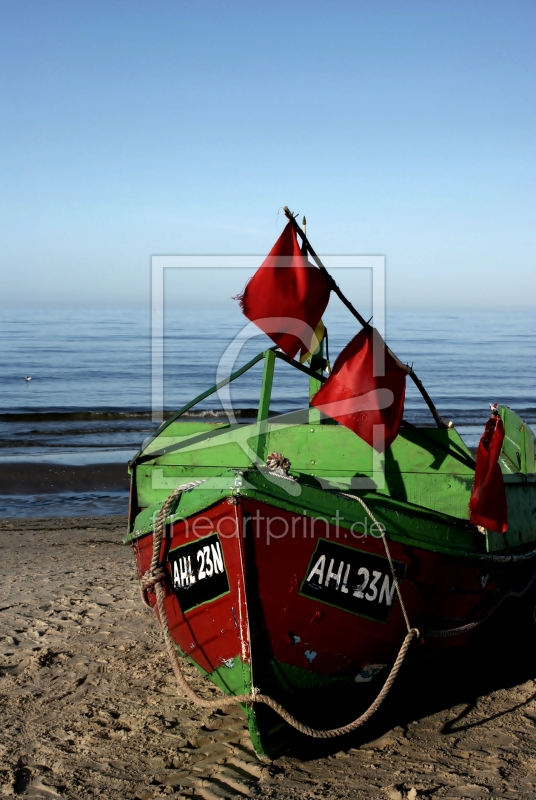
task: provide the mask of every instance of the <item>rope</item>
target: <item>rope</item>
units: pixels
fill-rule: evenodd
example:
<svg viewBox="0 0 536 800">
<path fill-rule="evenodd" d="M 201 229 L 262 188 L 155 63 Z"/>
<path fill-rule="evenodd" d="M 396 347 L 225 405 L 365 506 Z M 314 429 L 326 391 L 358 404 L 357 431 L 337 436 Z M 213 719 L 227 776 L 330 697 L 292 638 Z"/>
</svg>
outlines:
<svg viewBox="0 0 536 800">
<path fill-rule="evenodd" d="M 385 528 L 376 519 L 368 506 L 359 496 L 345 493 L 338 493 L 338 494 L 358 501 L 381 533 L 381 537 L 388 560 L 392 576 L 408 632 L 412 630 L 401 592 L 390 551 L 385 533 Z"/>
<path fill-rule="evenodd" d="M 162 506 L 154 524 L 153 531 L 153 550 L 151 563 L 148 571 L 142 576 L 140 584 L 140 590 L 142 602 L 149 608 L 153 609 L 147 597 L 147 592 L 153 589 L 167 578 L 167 574 L 160 563 L 160 553 L 164 527 L 171 506 L 176 499 L 185 492 L 189 491 L 205 481 L 199 480 L 186 483 L 181 485 L 172 491 Z"/>
<path fill-rule="evenodd" d="M 240 695 L 229 697 L 222 695 L 217 698 L 209 700 L 200 697 L 190 686 L 185 676 L 177 655 L 176 649 L 169 630 L 167 616 L 164 604 L 164 594 L 161 584 L 157 583 L 155 587 L 158 607 L 166 647 L 176 679 L 184 693 L 197 705 L 204 708 L 225 708 L 239 703 L 249 705 L 256 703 L 261 703 L 270 707 L 286 722 L 301 733 L 310 737 L 320 739 L 334 738 L 351 732 L 364 725 L 377 710 L 391 689 L 413 639 L 419 636 L 419 632 L 415 629 L 410 630 L 404 640 L 394 664 L 384 685 L 373 703 L 362 715 L 352 722 L 344 726 L 327 730 L 317 729 L 303 724 L 292 715 L 280 704 L 268 695 L 262 694 L 254 687 L 251 694 Z"/>
<path fill-rule="evenodd" d="M 239 703 L 247 705 L 262 703 L 273 709 L 282 719 L 301 733 L 313 738 L 324 739 L 333 738 L 352 732 L 367 722 L 377 710 L 391 689 L 413 640 L 422 636 L 418 629 L 411 627 L 396 574 L 385 531 L 361 497 L 345 493 L 337 494 L 357 500 L 381 533 L 382 540 L 407 629 L 407 633 L 386 681 L 378 695 L 368 709 L 354 721 L 344 726 L 327 730 L 315 729 L 300 722 L 274 699 L 254 688 L 250 694 L 229 697 L 223 696 L 209 700 L 203 698 L 194 691 L 185 676 L 178 657 L 176 647 L 170 633 L 162 585 L 167 578 L 167 573 L 160 563 L 160 553 L 165 523 L 171 504 L 183 493 L 200 485 L 204 481 L 195 481 L 177 487 L 164 502 L 155 523 L 153 535 L 153 553 L 150 567 L 141 580 L 142 600 L 150 607 L 146 593 L 154 590 L 166 648 L 177 682 L 188 698 L 200 707 L 209 708 L 225 708 Z M 421 633 L 426 638 L 440 638 L 453 636 L 468 632 L 479 626 L 497 610 L 508 597 L 522 597 L 532 586 L 536 580 L 536 570 L 524 588 L 519 591 L 509 590 L 478 620 L 450 630 L 426 630 Z M 278 454 L 271 454 L 269 467 L 272 472 L 286 472 L 288 460 Z"/>
<path fill-rule="evenodd" d="M 267 456 L 266 465 L 270 474 L 275 476 L 292 482 L 296 482 L 296 479 L 288 474 L 292 462 L 282 454 L 278 452 L 274 452 Z"/>
<path fill-rule="evenodd" d="M 376 698 L 366 711 L 354 721 L 344 726 L 327 730 L 317 729 L 303 724 L 292 715 L 280 704 L 268 695 L 262 694 L 254 686 L 250 694 L 227 697 L 223 695 L 211 700 L 204 699 L 193 690 L 185 676 L 169 628 L 162 583 L 168 578 L 160 563 L 160 554 L 164 525 L 170 508 L 174 500 L 182 493 L 198 486 L 202 481 L 196 481 L 177 487 L 165 501 L 155 523 L 153 535 L 153 553 L 150 568 L 144 575 L 141 582 L 143 599 L 147 603 L 146 592 L 154 589 L 165 644 L 174 674 L 179 685 L 189 699 L 199 706 L 206 708 L 224 708 L 238 703 L 248 705 L 262 703 L 273 709 L 282 719 L 301 733 L 313 738 L 323 739 L 334 738 L 352 732 L 367 722 L 380 706 L 392 687 L 404 660 L 412 641 L 420 636 L 419 631 L 415 628 L 411 628 L 402 600 L 398 583 L 386 541 L 382 534 L 396 588 L 408 630 L 392 668 L 384 685 Z M 376 521 L 367 506 L 360 501 L 375 523 Z"/>
<path fill-rule="evenodd" d="M 146 573 L 141 577 L 140 584 L 140 590 L 142 602 L 150 609 L 152 610 L 152 606 L 148 599 L 147 595 L 148 591 L 154 591 L 154 586 L 159 583 L 165 580 L 167 576 L 163 570 L 161 570 L 153 575 Z"/>
<path fill-rule="evenodd" d="M 463 625 L 454 629 L 442 630 L 423 630 L 421 633 L 423 638 L 445 638 L 460 635 L 471 631 L 478 627 L 491 616 L 502 604 L 507 599 L 511 597 L 518 598 L 522 596 L 529 590 L 536 580 L 536 569 L 529 581 L 524 588 L 518 591 L 511 590 L 507 592 L 489 609 L 484 614 L 480 619 Z M 393 579 L 395 584 L 403 615 L 409 632 L 410 628 L 409 619 L 404 604 L 398 583 L 383 526 L 379 524 L 366 504 L 359 496 L 345 493 L 337 493 L 337 494 L 357 500 L 362 506 L 381 532 L 382 539 L 390 566 Z"/>
<path fill-rule="evenodd" d="M 282 470 L 287 473 L 291 465 L 291 461 L 282 454 L 278 452 L 273 452 L 267 456 L 266 461 L 266 465 L 268 469 L 272 471 L 278 468 Z"/>
<path fill-rule="evenodd" d="M 422 632 L 425 638 L 444 638 L 463 634 L 472 630 L 479 626 L 487 619 L 509 598 L 520 598 L 533 586 L 536 580 L 536 569 L 528 582 L 522 589 L 517 591 L 513 590 L 507 591 L 479 620 L 468 623 L 457 628 L 445 630 L 426 630 Z"/>
</svg>

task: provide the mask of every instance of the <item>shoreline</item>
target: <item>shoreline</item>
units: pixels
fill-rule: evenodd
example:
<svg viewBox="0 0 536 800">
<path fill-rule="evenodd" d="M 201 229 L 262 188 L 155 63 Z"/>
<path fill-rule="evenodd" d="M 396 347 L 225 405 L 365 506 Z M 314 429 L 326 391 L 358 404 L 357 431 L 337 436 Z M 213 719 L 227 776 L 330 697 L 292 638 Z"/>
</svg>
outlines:
<svg viewBox="0 0 536 800">
<path fill-rule="evenodd" d="M 129 477 L 126 463 L 101 463 L 81 465 L 66 465 L 50 462 L 13 461 L 0 463 L 0 494 L 14 496 L 30 494 L 40 494 L 74 492 L 120 491 L 129 489 Z"/>
<path fill-rule="evenodd" d="M 127 514 L 129 493 L 129 477 L 126 463 L 101 463 L 78 466 L 46 462 L 16 462 L 0 462 L 0 518 L 27 519 L 41 518 L 122 515 Z"/>
</svg>

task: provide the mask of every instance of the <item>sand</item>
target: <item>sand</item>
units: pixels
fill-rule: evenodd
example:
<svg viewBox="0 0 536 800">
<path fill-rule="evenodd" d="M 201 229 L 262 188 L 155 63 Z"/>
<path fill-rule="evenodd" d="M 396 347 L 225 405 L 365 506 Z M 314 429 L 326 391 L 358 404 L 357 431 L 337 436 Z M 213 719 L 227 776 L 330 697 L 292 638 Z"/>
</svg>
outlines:
<svg viewBox="0 0 536 800">
<path fill-rule="evenodd" d="M 536 698 L 535 631 L 526 624 L 506 627 L 500 646 L 487 634 L 471 649 L 403 670 L 394 690 L 373 721 L 354 736 L 324 743 L 296 740 L 288 752 L 270 765 L 261 764 L 253 754 L 241 710 L 208 712 L 196 708 L 178 693 L 163 649 L 157 620 L 140 602 L 131 550 L 121 544 L 126 520 L 115 517 L 1 521 L 0 525 L 0 796 L 132 799 L 199 797 L 211 800 L 224 797 L 311 798 L 533 798 L 536 793 Z M 190 670 L 192 681 L 205 695 L 217 693 Z"/>
<path fill-rule="evenodd" d="M 129 478 L 126 463 L 94 464 L 79 466 L 40 462 L 0 462 L 0 494 L 5 495 L 22 495 L 73 492 L 73 493 L 88 492 L 103 490 L 110 491 L 129 491 Z"/>
</svg>

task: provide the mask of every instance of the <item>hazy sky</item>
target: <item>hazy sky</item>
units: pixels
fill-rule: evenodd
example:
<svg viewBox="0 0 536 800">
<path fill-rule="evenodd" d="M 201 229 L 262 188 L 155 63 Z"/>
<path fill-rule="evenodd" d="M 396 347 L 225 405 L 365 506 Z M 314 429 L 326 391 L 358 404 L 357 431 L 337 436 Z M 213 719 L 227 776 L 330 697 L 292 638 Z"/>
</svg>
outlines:
<svg viewBox="0 0 536 800">
<path fill-rule="evenodd" d="M 388 300 L 393 306 L 536 308 L 535 164 L 536 4 L 533 0 L 387 0 L 302 2 L 140 0 L 4 0 L 0 4 L 1 304 L 148 305 L 150 259 L 152 254 L 266 254 L 283 227 L 282 204 L 307 215 L 310 238 L 319 253 L 386 254 L 388 267 Z M 170 281 L 170 290 L 184 298 L 216 300 L 242 289 L 244 275 L 208 281 L 205 273 L 191 271 L 186 279 Z"/>
</svg>

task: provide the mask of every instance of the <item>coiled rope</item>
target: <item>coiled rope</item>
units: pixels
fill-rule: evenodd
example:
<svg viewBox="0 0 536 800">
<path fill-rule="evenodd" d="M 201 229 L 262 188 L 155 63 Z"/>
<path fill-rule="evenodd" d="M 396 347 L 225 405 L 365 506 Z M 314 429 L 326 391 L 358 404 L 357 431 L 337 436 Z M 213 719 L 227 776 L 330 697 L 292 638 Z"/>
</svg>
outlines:
<svg viewBox="0 0 536 800">
<path fill-rule="evenodd" d="M 382 536 L 393 578 L 407 628 L 407 632 L 387 679 L 377 697 L 365 712 L 352 722 L 344 726 L 327 730 L 317 729 L 303 724 L 292 715 L 280 704 L 268 695 L 262 694 L 256 687 L 248 694 L 229 697 L 224 695 L 212 700 L 204 699 L 193 690 L 183 672 L 170 631 L 164 600 L 163 581 L 167 579 L 167 574 L 160 562 L 160 552 L 166 518 L 173 503 L 183 493 L 199 485 L 204 481 L 196 481 L 179 486 L 172 492 L 164 503 L 156 520 L 153 532 L 153 552 L 150 567 L 141 579 L 141 589 L 144 602 L 148 603 L 145 593 L 154 591 L 166 648 L 177 682 L 188 698 L 200 707 L 209 708 L 224 708 L 238 703 L 248 705 L 259 703 L 269 706 L 290 725 L 303 734 L 313 738 L 324 739 L 337 737 L 352 732 L 366 723 L 378 709 L 391 689 L 404 660 L 412 641 L 420 636 L 419 631 L 411 627 L 403 601 L 386 539 L 382 532 Z M 361 499 L 356 497 L 372 520 L 377 523 L 371 511 Z"/>
</svg>

